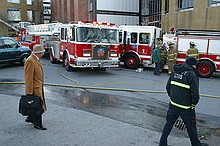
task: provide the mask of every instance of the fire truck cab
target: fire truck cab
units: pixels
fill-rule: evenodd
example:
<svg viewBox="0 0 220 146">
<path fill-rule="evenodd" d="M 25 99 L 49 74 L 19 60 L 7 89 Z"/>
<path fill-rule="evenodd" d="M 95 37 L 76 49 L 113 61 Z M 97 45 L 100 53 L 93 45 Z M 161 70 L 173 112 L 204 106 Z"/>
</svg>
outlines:
<svg viewBox="0 0 220 146">
<path fill-rule="evenodd" d="M 169 42 L 173 37 L 173 42 L 176 42 L 176 46 L 178 50 L 177 63 L 177 64 L 182 63 L 184 63 L 186 58 L 186 53 L 190 46 L 189 44 L 190 42 L 194 42 L 196 46 L 194 47 L 198 49 L 199 53 L 199 61 L 197 67 L 197 72 L 200 77 L 207 77 L 205 78 L 211 77 L 214 72 L 220 71 L 220 31 L 210 30 L 193 30 L 181 29 L 177 29 L 176 33 L 172 35 L 164 35 L 163 37 L 164 42 L 166 42 L 168 37 L 170 39 Z"/>
<path fill-rule="evenodd" d="M 118 67 L 119 61 L 119 53 L 118 49 L 119 43 L 118 33 L 119 33 L 118 29 L 115 25 L 108 23 L 93 22 L 85 21 L 81 21 L 75 24 L 64 24 L 60 26 L 60 39 L 58 43 L 54 43 L 55 45 L 50 47 L 50 59 L 52 63 L 58 60 L 63 62 L 63 66 L 65 66 L 67 71 L 78 68 L 99 68 L 106 71 L 106 68 L 114 67 Z"/>
<path fill-rule="evenodd" d="M 155 48 L 156 41 L 161 37 L 161 28 L 160 28 L 153 26 L 135 26 L 121 25 L 123 26 L 119 26 L 120 30 L 120 53 L 121 53 L 120 57 L 120 61 L 123 62 L 125 67 L 128 68 L 135 69 L 139 67 L 140 65 L 144 65 L 147 66 L 152 65 L 151 57 L 153 49 Z"/>
</svg>

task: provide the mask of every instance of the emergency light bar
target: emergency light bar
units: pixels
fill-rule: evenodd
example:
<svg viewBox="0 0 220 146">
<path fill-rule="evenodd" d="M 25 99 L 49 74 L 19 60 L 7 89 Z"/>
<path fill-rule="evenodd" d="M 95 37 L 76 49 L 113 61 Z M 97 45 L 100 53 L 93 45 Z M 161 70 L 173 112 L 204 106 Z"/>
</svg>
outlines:
<svg viewBox="0 0 220 146">
<path fill-rule="evenodd" d="M 93 21 L 85 20 L 81 20 L 83 21 L 78 21 L 78 24 L 87 24 L 100 25 L 112 26 L 116 26 L 115 25 L 114 23 L 102 22 Z"/>
</svg>

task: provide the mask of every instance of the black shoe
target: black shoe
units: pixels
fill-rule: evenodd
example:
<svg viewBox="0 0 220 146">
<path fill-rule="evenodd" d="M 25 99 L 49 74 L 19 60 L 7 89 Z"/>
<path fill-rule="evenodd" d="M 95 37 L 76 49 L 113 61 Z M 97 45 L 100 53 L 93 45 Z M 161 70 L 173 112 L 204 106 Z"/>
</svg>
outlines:
<svg viewBox="0 0 220 146">
<path fill-rule="evenodd" d="M 200 143 L 196 145 L 191 145 L 194 146 L 210 146 L 206 143 Z"/>
<path fill-rule="evenodd" d="M 47 128 L 34 125 L 34 128 L 41 130 L 47 130 Z"/>
<path fill-rule="evenodd" d="M 206 143 L 202 143 L 198 146 L 208 146 L 208 144 Z"/>
<path fill-rule="evenodd" d="M 31 119 L 27 118 L 26 117 L 25 122 L 29 123 L 33 123 L 33 121 Z"/>
<path fill-rule="evenodd" d="M 155 74 L 153 75 L 160 76 L 160 74 L 158 73 L 153 73 Z"/>
</svg>

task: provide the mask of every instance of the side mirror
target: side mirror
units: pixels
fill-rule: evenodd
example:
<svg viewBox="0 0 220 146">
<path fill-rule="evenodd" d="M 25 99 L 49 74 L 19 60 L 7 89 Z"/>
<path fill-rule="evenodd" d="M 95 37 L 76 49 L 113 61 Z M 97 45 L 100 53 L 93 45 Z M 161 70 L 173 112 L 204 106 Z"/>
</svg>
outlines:
<svg viewBox="0 0 220 146">
<path fill-rule="evenodd" d="M 66 34 L 66 40 L 68 44 L 70 41 L 69 35 L 68 37 Z"/>
<path fill-rule="evenodd" d="M 67 36 L 66 42 L 67 41 L 68 44 L 70 42 L 70 40 Z"/>
<path fill-rule="evenodd" d="M 126 44 L 130 45 L 128 44 L 130 44 L 131 36 L 130 32 L 127 32 L 127 37 L 126 35 L 127 40 L 126 38 Z"/>
<path fill-rule="evenodd" d="M 21 47 L 22 46 L 20 42 L 18 42 L 17 47 Z"/>
<path fill-rule="evenodd" d="M 127 43 L 129 46 L 130 42 L 130 38 L 127 38 Z"/>
</svg>

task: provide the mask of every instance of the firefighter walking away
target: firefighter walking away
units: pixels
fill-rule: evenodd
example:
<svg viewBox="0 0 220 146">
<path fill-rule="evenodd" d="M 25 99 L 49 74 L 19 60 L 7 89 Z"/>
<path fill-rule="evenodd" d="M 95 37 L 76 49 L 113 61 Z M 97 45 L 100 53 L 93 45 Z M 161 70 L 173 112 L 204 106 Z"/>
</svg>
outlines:
<svg viewBox="0 0 220 146">
<path fill-rule="evenodd" d="M 196 46 L 194 42 L 191 42 L 189 43 L 190 47 L 187 51 L 186 57 L 188 58 L 189 57 L 194 57 L 197 61 L 198 64 L 199 58 L 199 53 L 197 48 L 194 47 Z"/>
<path fill-rule="evenodd" d="M 189 57 L 186 59 L 186 63 L 182 64 L 174 65 L 174 69 L 167 82 L 166 88 L 168 95 L 170 98 L 169 108 L 168 109 L 166 118 L 166 122 L 163 129 L 162 135 L 160 139 L 159 146 L 167 146 L 167 139 L 176 121 L 180 116 L 186 126 L 189 138 L 190 138 L 191 144 L 193 146 L 207 146 L 209 145 L 205 143 L 201 143 L 198 138 L 196 123 L 197 118 L 196 117 L 195 111 L 195 107 L 199 101 L 199 79 L 195 72 L 194 71 L 196 67 L 197 62 L 195 58 L 193 57 Z"/>
</svg>

